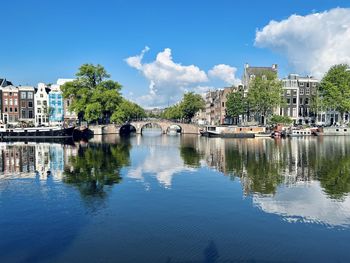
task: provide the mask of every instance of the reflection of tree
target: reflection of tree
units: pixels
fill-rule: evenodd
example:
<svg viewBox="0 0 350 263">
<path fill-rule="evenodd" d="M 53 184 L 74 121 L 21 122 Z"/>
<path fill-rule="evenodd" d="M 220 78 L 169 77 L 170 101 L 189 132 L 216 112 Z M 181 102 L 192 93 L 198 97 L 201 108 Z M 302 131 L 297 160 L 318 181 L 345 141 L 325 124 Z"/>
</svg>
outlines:
<svg viewBox="0 0 350 263">
<path fill-rule="evenodd" d="M 110 144 L 89 144 L 85 147 L 79 146 L 78 155 L 70 158 L 68 166 L 66 164 L 64 182 L 70 184 L 77 186 L 83 196 L 94 195 L 98 195 L 102 196 L 105 194 L 104 189 L 104 185 L 110 185 L 117 184 L 121 181 L 120 170 L 122 167 L 129 164 L 129 157 L 130 145 L 129 141 L 123 141 L 119 144 L 114 145 Z"/>
<path fill-rule="evenodd" d="M 237 141 L 233 147 L 227 147 L 225 151 L 226 167 L 226 171 L 233 172 L 233 175 L 240 177 L 246 194 L 252 193 L 271 194 L 275 193 L 277 187 L 283 180 L 282 173 L 283 163 L 281 159 L 276 157 L 275 153 L 280 151 L 279 146 L 269 145 L 271 147 L 266 147 L 266 145 L 261 145 L 261 141 Z"/>
<path fill-rule="evenodd" d="M 197 142 L 198 144 L 198 139 L 197 137 L 193 137 L 187 136 L 189 137 L 183 137 L 181 138 L 180 155 L 186 165 L 195 167 L 199 167 L 200 165 L 200 161 L 202 157 L 202 154 L 198 151 Z"/>
<path fill-rule="evenodd" d="M 320 160 L 319 165 L 317 168 L 317 178 L 320 182 L 325 191 L 330 197 L 335 199 L 339 199 L 343 198 L 346 194 L 350 192 L 350 157 L 343 156 L 339 155 L 333 155 L 331 159 L 329 158 Z"/>
</svg>

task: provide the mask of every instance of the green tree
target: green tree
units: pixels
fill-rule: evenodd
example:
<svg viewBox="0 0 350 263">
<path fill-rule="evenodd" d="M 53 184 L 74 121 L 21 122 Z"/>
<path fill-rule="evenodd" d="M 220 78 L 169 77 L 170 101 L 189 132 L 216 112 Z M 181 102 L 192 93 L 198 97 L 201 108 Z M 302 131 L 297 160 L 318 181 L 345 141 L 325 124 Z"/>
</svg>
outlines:
<svg viewBox="0 0 350 263">
<path fill-rule="evenodd" d="M 265 124 L 267 119 L 273 112 L 274 108 L 282 104 L 282 83 L 278 79 L 276 73 L 268 72 L 270 71 L 266 71 L 261 75 L 255 77 L 252 82 L 248 92 L 248 102 L 251 108 L 255 113 L 259 115 L 261 121 L 263 116 L 263 120 L 262 123 Z"/>
<path fill-rule="evenodd" d="M 127 121 L 134 119 L 141 119 L 147 116 L 146 115 L 146 114 L 143 108 L 142 108 L 138 105 L 125 99 L 122 99 L 122 101 L 115 111 L 113 113 L 111 117 L 111 121 L 120 124 L 124 123 Z"/>
<path fill-rule="evenodd" d="M 290 117 L 286 116 L 274 115 L 273 114 L 269 121 L 269 123 L 274 124 L 291 124 L 293 121 Z"/>
<path fill-rule="evenodd" d="M 169 107 L 165 109 L 161 116 L 162 118 L 172 120 L 178 120 L 182 119 L 182 114 L 180 106 L 180 104 L 176 104 L 174 105 Z"/>
<path fill-rule="evenodd" d="M 117 108 L 123 98 L 120 93 L 121 87 L 119 83 L 109 79 L 110 75 L 106 71 L 102 65 L 85 64 L 80 67 L 78 72 L 76 73 L 77 79 L 71 82 L 68 82 L 61 86 L 64 99 L 70 98 L 71 100 L 70 110 L 75 112 L 78 116 L 84 116 L 89 121 L 96 121 L 102 118 L 103 119 L 108 120 L 109 118 Z M 102 107 L 97 107 L 98 103 Z"/>
<path fill-rule="evenodd" d="M 322 79 L 320 89 L 320 94 L 323 99 L 324 105 L 328 108 L 333 109 L 339 112 L 341 116 L 341 124 L 343 121 L 344 113 L 350 111 L 350 75 L 349 66 L 345 64 L 341 64 L 331 67 Z"/>
<path fill-rule="evenodd" d="M 187 121 L 190 122 L 193 117 L 194 117 L 195 113 L 199 111 L 200 109 L 204 109 L 205 105 L 205 102 L 201 95 L 197 94 L 193 92 L 187 92 L 189 93 L 185 93 L 183 98 L 180 104 L 180 108 L 182 113 L 183 118 Z"/>
<path fill-rule="evenodd" d="M 226 110 L 227 108 L 227 115 L 232 118 L 236 118 L 238 119 L 240 115 L 243 115 L 246 111 L 246 100 L 242 92 L 238 91 L 234 91 L 227 94 Z"/>
</svg>

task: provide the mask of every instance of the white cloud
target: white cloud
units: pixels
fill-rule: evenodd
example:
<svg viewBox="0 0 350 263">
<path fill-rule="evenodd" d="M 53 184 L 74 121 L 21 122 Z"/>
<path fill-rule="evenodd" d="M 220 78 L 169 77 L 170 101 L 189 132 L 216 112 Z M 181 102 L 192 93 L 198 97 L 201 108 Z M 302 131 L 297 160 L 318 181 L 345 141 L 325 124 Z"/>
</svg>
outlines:
<svg viewBox="0 0 350 263">
<path fill-rule="evenodd" d="M 320 77 L 328 70 L 331 65 L 342 63 L 350 63 L 350 50 L 349 46 L 350 40 L 350 8 L 336 8 L 320 13 L 313 13 L 305 16 L 293 15 L 287 19 L 279 22 L 272 21 L 261 30 L 256 31 L 255 45 L 264 48 L 268 48 L 281 54 L 286 56 L 290 64 L 297 72 L 311 74 Z"/>
<path fill-rule="evenodd" d="M 238 78 L 237 80 L 235 76 L 237 69 L 237 68 L 224 64 L 220 64 L 215 66 L 210 70 L 209 70 L 208 74 L 210 77 L 217 78 L 222 80 L 227 83 L 225 84 L 232 85 L 236 85 L 240 84 L 240 80 Z"/>
<path fill-rule="evenodd" d="M 207 89 L 200 84 L 211 82 L 208 75 L 205 71 L 194 65 L 184 65 L 173 61 L 171 49 L 167 48 L 157 54 L 156 58 L 154 61 L 147 63 L 142 62 L 144 55 L 149 49 L 147 46 L 139 55 L 133 56 L 125 59 L 126 63 L 131 67 L 140 71 L 149 82 L 149 90 L 147 94 L 139 97 L 135 100 L 140 104 L 146 106 L 164 106 L 178 102 L 181 98 L 183 93 L 189 91 L 202 92 Z M 221 64 L 214 67 L 209 73 L 212 77 L 221 79 L 228 83 L 236 83 L 234 75 L 236 71 L 236 68 L 226 65 Z"/>
</svg>

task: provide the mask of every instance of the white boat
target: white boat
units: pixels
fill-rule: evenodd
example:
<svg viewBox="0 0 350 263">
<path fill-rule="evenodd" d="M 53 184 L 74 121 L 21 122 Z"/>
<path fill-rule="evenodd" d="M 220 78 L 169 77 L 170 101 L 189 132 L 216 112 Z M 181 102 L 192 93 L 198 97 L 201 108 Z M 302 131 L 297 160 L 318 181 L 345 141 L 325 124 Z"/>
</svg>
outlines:
<svg viewBox="0 0 350 263">
<path fill-rule="evenodd" d="M 293 137 L 307 136 L 311 136 L 316 135 L 316 130 L 318 129 L 306 128 L 304 129 L 293 129 L 288 132 L 288 136 Z"/>
<path fill-rule="evenodd" d="M 350 128 L 348 127 L 323 127 L 325 128 L 320 128 L 318 132 L 317 131 L 317 135 L 322 136 L 346 136 L 350 135 Z"/>
</svg>

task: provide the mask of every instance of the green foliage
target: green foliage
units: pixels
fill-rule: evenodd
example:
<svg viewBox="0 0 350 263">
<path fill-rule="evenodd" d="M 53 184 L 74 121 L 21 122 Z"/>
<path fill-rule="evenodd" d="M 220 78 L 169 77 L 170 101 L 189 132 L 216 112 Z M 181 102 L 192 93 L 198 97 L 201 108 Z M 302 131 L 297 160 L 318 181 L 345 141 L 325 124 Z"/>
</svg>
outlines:
<svg viewBox="0 0 350 263">
<path fill-rule="evenodd" d="M 277 79 L 277 74 L 267 71 L 260 76 L 255 77 L 250 86 L 248 93 L 248 101 L 250 109 L 261 116 L 264 116 L 265 121 L 267 117 L 272 114 L 274 108 L 282 104 L 282 83 Z"/>
<path fill-rule="evenodd" d="M 189 93 L 185 93 L 183 98 L 180 103 L 174 105 L 165 109 L 165 110 L 161 116 L 162 118 L 167 119 L 171 119 L 175 120 L 184 119 L 189 122 L 200 109 L 204 109 L 205 105 L 205 102 L 201 95 L 197 94 L 193 92 L 187 92 Z"/>
<path fill-rule="evenodd" d="M 71 100 L 70 110 L 75 112 L 77 115 L 84 116 L 85 119 L 90 122 L 97 121 L 101 119 L 110 119 L 117 123 L 122 123 L 130 119 L 146 117 L 144 110 L 136 104 L 123 99 L 120 92 L 122 87 L 119 83 L 109 79 L 110 75 L 106 71 L 102 65 L 84 64 L 79 69 L 78 73 L 76 73 L 77 79 L 71 82 L 65 83 L 61 88 L 64 98 L 70 98 Z"/>
<path fill-rule="evenodd" d="M 122 100 L 122 101 L 114 112 L 111 117 L 111 121 L 115 123 L 121 124 L 133 119 L 138 119 L 146 117 L 146 114 L 143 108 L 142 108 L 138 105 L 125 99 Z"/>
<path fill-rule="evenodd" d="M 290 124 L 294 121 L 288 116 L 272 115 L 273 116 L 269 119 L 269 123 L 272 124 Z"/>
<path fill-rule="evenodd" d="M 197 94 L 193 92 L 187 92 L 189 93 L 185 93 L 183 98 L 180 104 L 180 108 L 182 113 L 183 118 L 188 121 L 191 121 L 195 114 L 197 112 L 201 109 L 204 109 L 205 105 L 205 102 L 201 95 Z"/>
<path fill-rule="evenodd" d="M 177 120 L 182 119 L 182 114 L 181 109 L 179 104 L 175 104 L 175 105 L 169 107 L 165 109 L 161 116 L 162 118 L 166 119 Z"/>
<path fill-rule="evenodd" d="M 320 90 L 320 94 L 323 99 L 324 104 L 327 108 L 334 109 L 340 113 L 342 118 L 345 112 L 350 111 L 350 75 L 349 66 L 345 64 L 339 64 L 341 65 L 336 65 L 330 68 L 323 78 L 321 82 Z"/>
<path fill-rule="evenodd" d="M 244 96 L 242 92 L 238 91 L 234 91 L 227 94 L 226 110 L 227 108 L 227 115 L 234 118 L 235 117 L 237 117 L 245 113 L 246 111 L 246 98 L 244 98 Z"/>
</svg>

